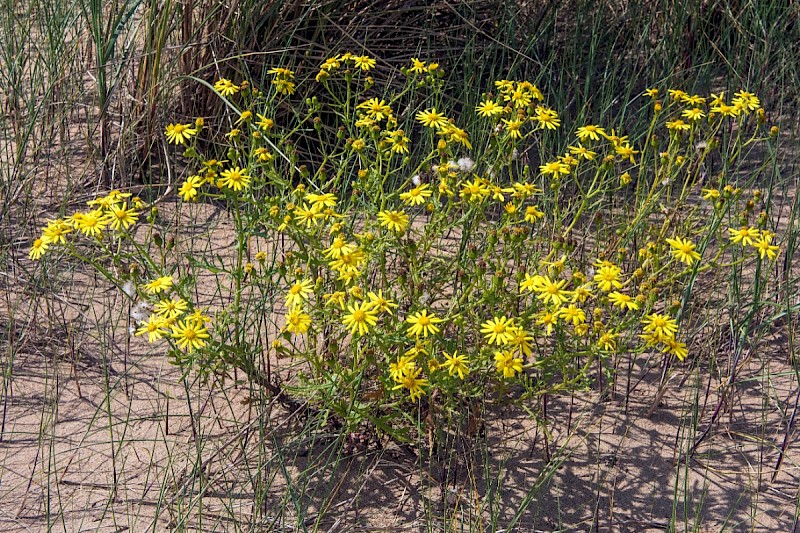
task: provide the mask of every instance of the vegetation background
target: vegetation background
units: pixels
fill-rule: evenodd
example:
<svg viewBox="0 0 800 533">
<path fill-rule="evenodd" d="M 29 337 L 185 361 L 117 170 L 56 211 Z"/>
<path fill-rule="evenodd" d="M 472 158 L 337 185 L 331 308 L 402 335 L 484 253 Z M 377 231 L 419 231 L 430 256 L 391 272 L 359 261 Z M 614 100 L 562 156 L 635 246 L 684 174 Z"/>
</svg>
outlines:
<svg viewBox="0 0 800 533">
<path fill-rule="evenodd" d="M 6 530 L 106 531 L 225 530 L 237 531 L 482 530 L 795 531 L 800 495 L 794 423 L 799 398 L 795 311 L 799 303 L 795 269 L 798 105 L 800 80 L 800 8 L 797 3 L 762 0 L 550 1 L 401 1 L 111 0 L 4 0 L 0 15 L 0 87 L 3 109 L 0 125 L 0 368 L 3 378 L 0 394 L 0 522 Z M 710 409 L 719 399 L 717 387 L 731 372 L 728 358 L 730 331 L 708 336 L 700 352 L 713 361 L 693 364 L 665 390 L 653 375 L 622 401 L 569 397 L 550 406 L 553 432 L 545 438 L 523 413 L 506 413 L 480 437 L 478 454 L 436 470 L 403 451 L 363 446 L 358 435 L 325 435 L 244 386 L 213 389 L 184 379 L 159 356 L 127 338 L 128 316 L 119 297 L 83 267 L 67 261 L 43 267 L 28 260 L 28 249 L 43 223 L 110 189 L 129 189 L 149 201 L 169 206 L 182 171 L 168 158 L 163 126 L 217 113 L 221 104 L 213 95 L 197 90 L 196 78 L 212 82 L 221 77 L 264 81 L 273 66 L 292 66 L 302 78 L 312 78 L 324 58 L 351 49 L 380 59 L 373 77 L 387 83 L 412 56 L 438 61 L 446 74 L 448 106 L 470 117 L 481 93 L 495 79 L 528 79 L 541 87 L 567 124 L 584 120 L 641 132 L 647 125 L 631 123 L 627 107 L 647 86 L 678 87 L 694 94 L 745 89 L 759 95 L 771 121 L 781 128 L 782 150 L 770 177 L 777 187 L 774 200 L 786 206 L 787 245 L 782 266 L 787 282 L 777 296 L 786 311 L 775 317 L 775 328 L 735 387 L 700 456 L 687 460 L 684 453 L 709 426 Z"/>
</svg>

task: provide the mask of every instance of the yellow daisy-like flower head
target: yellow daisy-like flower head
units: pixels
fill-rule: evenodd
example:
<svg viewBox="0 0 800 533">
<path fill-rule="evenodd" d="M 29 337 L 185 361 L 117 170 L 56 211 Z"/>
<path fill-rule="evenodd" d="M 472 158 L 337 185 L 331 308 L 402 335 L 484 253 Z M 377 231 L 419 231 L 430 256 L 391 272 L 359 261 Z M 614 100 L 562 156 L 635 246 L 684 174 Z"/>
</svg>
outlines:
<svg viewBox="0 0 800 533">
<path fill-rule="evenodd" d="M 496 351 L 494 357 L 497 371 L 503 374 L 504 378 L 512 378 L 518 372 L 522 372 L 522 365 L 523 359 L 516 357 L 514 353 L 510 351 Z"/>
<path fill-rule="evenodd" d="M 408 226 L 409 220 L 408 214 L 402 211 L 382 211 L 378 213 L 377 218 L 381 226 L 388 228 L 391 231 L 403 234 Z"/>
<path fill-rule="evenodd" d="M 178 192 L 182 199 L 186 202 L 192 201 L 197 199 L 200 186 L 204 183 L 204 179 L 197 175 L 193 175 L 188 177 L 184 183 L 180 187 Z"/>
<path fill-rule="evenodd" d="M 234 95 L 240 91 L 240 87 L 232 82 L 230 79 L 223 78 L 214 83 L 214 89 L 219 92 L 223 96 L 230 96 Z"/>
<path fill-rule="evenodd" d="M 311 324 L 311 317 L 299 307 L 291 309 L 286 318 L 286 324 L 283 328 L 287 331 L 294 334 L 306 334 Z"/>
<path fill-rule="evenodd" d="M 197 134 L 197 130 L 191 126 L 193 124 L 172 124 L 172 123 L 165 127 L 165 134 L 169 143 L 180 144 L 185 144 L 193 136 Z"/>
<path fill-rule="evenodd" d="M 585 142 L 589 140 L 596 141 L 600 140 L 600 136 L 605 136 L 606 134 L 605 130 L 601 127 L 597 125 L 588 125 L 577 128 L 576 135 L 580 141 Z"/>
<path fill-rule="evenodd" d="M 620 268 L 612 264 L 603 264 L 598 270 L 594 277 L 594 281 L 600 289 L 606 292 L 610 292 L 614 288 L 621 288 L 622 284 L 620 280 L 621 270 Z"/>
<path fill-rule="evenodd" d="M 695 250 L 696 246 L 690 240 L 679 237 L 672 239 L 666 239 L 666 241 L 672 248 L 671 252 L 674 257 L 680 261 L 690 266 L 702 256 Z"/>
<path fill-rule="evenodd" d="M 221 179 L 219 181 L 220 186 L 231 189 L 238 192 L 249 186 L 250 182 L 250 176 L 247 174 L 245 169 L 241 169 L 238 165 L 233 168 L 224 170 L 220 174 Z"/>
<path fill-rule="evenodd" d="M 347 305 L 348 314 L 343 317 L 343 323 L 350 331 L 352 335 L 358 334 L 363 335 L 367 333 L 370 327 L 375 326 L 377 322 L 377 311 L 370 302 L 363 301 L 355 305 Z"/>
<path fill-rule="evenodd" d="M 149 294 L 158 294 L 164 291 L 168 291 L 172 287 L 174 282 L 172 276 L 162 276 L 151 281 L 143 285 L 142 288 Z"/>
<path fill-rule="evenodd" d="M 173 299 L 164 299 L 155 304 L 155 313 L 166 319 L 173 319 L 178 317 L 187 311 L 188 305 L 186 301 L 181 298 L 175 298 Z"/>
<path fill-rule="evenodd" d="M 428 379 L 418 377 L 423 369 L 420 368 L 416 368 L 401 375 L 399 379 L 395 380 L 399 383 L 391 390 L 396 390 L 404 388 L 408 389 L 412 401 L 416 400 L 425 393 L 422 387 L 428 385 Z"/>
<path fill-rule="evenodd" d="M 29 252 L 30 259 L 35 260 L 39 260 L 43 256 L 46 251 L 48 247 L 48 243 L 42 238 L 37 238 L 34 242 Z"/>
<path fill-rule="evenodd" d="M 432 194 L 429 184 L 425 183 L 418 185 L 406 192 L 400 194 L 400 199 L 405 203 L 412 206 L 424 204 L 427 198 L 429 198 Z"/>
<path fill-rule="evenodd" d="M 751 245 L 756 240 L 760 237 L 760 231 L 756 228 L 744 226 L 737 230 L 732 228 L 727 229 L 729 230 L 731 242 L 740 244 L 743 246 Z"/>
<path fill-rule="evenodd" d="M 424 126 L 435 129 L 439 129 L 445 127 L 449 124 L 447 117 L 444 114 L 437 112 L 436 107 L 418 112 L 416 115 L 416 119 Z"/>
<path fill-rule="evenodd" d="M 553 281 L 547 276 L 540 276 L 537 284 L 533 286 L 533 290 L 538 293 L 537 298 L 541 300 L 546 304 L 551 304 L 554 306 L 559 306 L 568 300 L 571 293 L 563 289 L 566 284 L 566 280 L 562 280 Z"/>
<path fill-rule="evenodd" d="M 136 337 L 137 336 L 148 334 L 148 342 L 152 343 L 161 339 L 170 332 L 166 329 L 168 321 L 156 314 L 151 314 L 146 322 L 141 325 L 135 332 Z"/>
<path fill-rule="evenodd" d="M 638 310 L 639 306 L 637 302 L 630 295 L 622 293 L 623 292 L 613 291 L 608 296 L 610 301 L 613 305 L 624 309 L 631 310 Z"/>
<path fill-rule="evenodd" d="M 644 331 L 652 336 L 654 340 L 661 341 L 673 338 L 678 329 L 678 327 L 674 319 L 668 315 L 654 313 L 645 316 L 642 322 L 644 326 Z"/>
<path fill-rule="evenodd" d="M 376 60 L 365 55 L 363 56 L 354 56 L 353 59 L 355 67 L 359 68 L 363 71 L 368 71 L 376 66 Z"/>
<path fill-rule="evenodd" d="M 485 337 L 489 344 L 506 345 L 513 339 L 513 330 L 514 326 L 513 319 L 509 319 L 505 316 L 500 317 L 494 317 L 481 325 L 481 332 Z"/>
<path fill-rule="evenodd" d="M 177 341 L 179 348 L 190 351 L 201 348 L 206 345 L 206 341 L 210 336 L 204 324 L 189 319 L 176 323 L 171 326 L 172 333 L 171 337 Z"/>
<path fill-rule="evenodd" d="M 443 320 L 438 318 L 434 315 L 429 315 L 427 310 L 422 310 L 413 314 L 405 320 L 411 325 L 408 330 L 408 335 L 416 337 L 426 337 L 437 333 L 441 330 L 435 325 L 443 322 Z"/>
<path fill-rule="evenodd" d="M 457 351 L 454 351 L 452 355 L 446 352 L 442 352 L 445 362 L 442 366 L 446 368 L 450 376 L 456 375 L 463 381 L 469 372 L 469 360 L 465 354 L 459 355 Z"/>
<path fill-rule="evenodd" d="M 127 203 L 123 203 L 122 205 L 116 204 L 111 205 L 103 221 L 110 226 L 113 230 L 127 229 L 138 221 L 138 213 L 131 209 L 127 209 Z"/>
<path fill-rule="evenodd" d="M 313 292 L 313 281 L 309 279 L 304 279 L 297 282 L 292 285 L 287 292 L 286 299 L 286 306 L 289 308 L 294 308 L 303 304 Z"/>
<path fill-rule="evenodd" d="M 771 238 L 762 235 L 761 238 L 755 241 L 752 246 L 759 252 L 759 256 L 762 260 L 766 258 L 770 260 L 776 259 L 780 249 L 777 245 L 771 245 Z"/>
<path fill-rule="evenodd" d="M 476 110 L 479 116 L 487 118 L 490 118 L 503 113 L 504 107 L 498 104 L 492 99 L 486 99 L 481 102 L 477 107 L 476 105 Z"/>
</svg>

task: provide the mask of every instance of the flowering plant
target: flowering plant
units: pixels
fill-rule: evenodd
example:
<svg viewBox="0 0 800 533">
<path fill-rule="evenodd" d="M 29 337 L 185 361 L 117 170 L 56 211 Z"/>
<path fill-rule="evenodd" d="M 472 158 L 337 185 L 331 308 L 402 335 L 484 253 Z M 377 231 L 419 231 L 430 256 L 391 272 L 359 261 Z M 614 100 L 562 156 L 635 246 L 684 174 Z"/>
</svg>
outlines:
<svg viewBox="0 0 800 533">
<path fill-rule="evenodd" d="M 318 412 L 330 414 L 348 428 L 368 426 L 402 441 L 437 426 L 436 419 L 464 421 L 477 401 L 527 402 L 539 396 L 614 383 L 621 358 L 658 357 L 669 363 L 692 362 L 692 309 L 703 302 L 696 288 L 734 269 L 751 271 L 755 301 L 780 250 L 763 191 L 738 185 L 732 171 L 747 145 L 773 142 L 758 97 L 745 91 L 703 97 L 671 89 L 663 102 L 659 88 L 647 89 L 639 112 L 650 114 L 649 129 L 633 137 L 597 124 L 579 124 L 566 147 L 556 137 L 566 123 L 538 87 L 529 81 L 497 80 L 472 112 L 452 113 L 443 108 L 441 66 L 413 58 L 400 88 L 379 88 L 370 76 L 377 60 L 348 53 L 327 59 L 307 84 L 316 95 L 301 100 L 294 70 L 274 67 L 270 86 L 220 79 L 212 88 L 228 104 L 224 116 L 166 126 L 166 139 L 181 149 L 186 171 L 175 205 L 151 205 L 117 190 L 90 202 L 89 209 L 49 223 L 29 253 L 36 261 L 54 252 L 71 254 L 92 264 L 118 286 L 133 284 L 135 335 L 164 347 L 175 364 L 209 379 L 223 379 L 238 371 L 272 392 L 306 401 Z M 214 205 L 225 214 L 217 227 L 206 227 Z"/>
</svg>

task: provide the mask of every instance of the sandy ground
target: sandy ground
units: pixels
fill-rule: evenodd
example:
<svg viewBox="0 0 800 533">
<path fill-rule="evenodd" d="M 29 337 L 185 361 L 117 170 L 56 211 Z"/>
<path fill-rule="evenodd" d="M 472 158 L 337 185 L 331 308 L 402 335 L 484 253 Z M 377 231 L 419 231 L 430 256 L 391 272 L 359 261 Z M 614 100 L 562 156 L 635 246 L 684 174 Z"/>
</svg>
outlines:
<svg viewBox="0 0 800 533">
<path fill-rule="evenodd" d="M 549 398 L 546 419 L 550 439 L 525 414 L 514 408 L 496 408 L 483 433 L 453 440 L 460 457 L 446 464 L 448 482 L 443 486 L 431 477 L 442 477 L 443 465 L 435 465 L 427 475 L 408 451 L 392 445 L 359 448 L 334 467 L 321 467 L 314 458 L 325 454 L 325 439 L 298 453 L 297 425 L 281 407 L 255 409 L 246 387 L 184 386 L 178 371 L 157 354 L 141 352 L 148 346 L 135 338 L 126 364 L 122 351 L 111 353 L 108 361 L 83 357 L 76 366 L 32 351 L 16 356 L 11 387 L 4 399 L 2 440 L 0 444 L 0 522 L 4 531 L 165 531 L 172 530 L 235 531 L 234 519 L 254 531 L 294 531 L 295 504 L 285 500 L 285 478 L 274 471 L 265 475 L 272 483 L 265 509 L 285 509 L 283 518 L 258 511 L 253 495 L 257 454 L 275 454 L 279 443 L 290 477 L 306 471 L 310 480 L 296 495 L 308 515 L 306 526 L 324 531 L 422 531 L 428 513 L 449 509 L 445 529 L 458 531 L 458 522 L 484 520 L 484 530 L 503 530 L 527 494 L 536 491 L 514 531 L 664 531 L 673 516 L 679 531 L 791 531 L 795 523 L 800 454 L 793 427 L 779 472 L 774 471 L 798 388 L 793 375 L 777 372 L 784 362 L 773 359 L 772 380 L 764 380 L 755 361 L 747 362 L 716 423 L 690 459 L 684 453 L 701 436 L 692 432 L 693 403 L 698 402 L 699 432 L 706 430 L 719 397 L 721 378 L 679 369 L 649 417 L 660 377 L 658 366 L 637 359 L 629 404 L 622 403 L 625 394 L 599 399 L 596 393 Z M 202 505 L 203 520 L 175 523 L 189 505 Z M 694 399 L 695 391 L 711 390 L 708 398 Z M 549 481 L 541 481 L 546 472 L 554 473 Z"/>
</svg>

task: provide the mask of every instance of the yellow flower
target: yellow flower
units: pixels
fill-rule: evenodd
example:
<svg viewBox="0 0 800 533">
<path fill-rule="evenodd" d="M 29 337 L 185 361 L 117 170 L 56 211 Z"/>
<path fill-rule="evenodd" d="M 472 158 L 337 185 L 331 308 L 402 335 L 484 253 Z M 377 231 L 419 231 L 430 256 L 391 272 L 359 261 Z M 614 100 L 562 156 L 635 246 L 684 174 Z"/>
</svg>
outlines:
<svg viewBox="0 0 800 533">
<path fill-rule="evenodd" d="M 685 343 L 680 342 L 673 338 L 666 338 L 661 341 L 666 345 L 662 351 L 662 352 L 667 353 L 671 353 L 677 356 L 680 361 L 682 361 L 688 356 L 688 351 Z"/>
<path fill-rule="evenodd" d="M 428 385 L 428 379 L 418 377 L 421 372 L 422 368 L 417 368 L 401 375 L 399 380 L 395 380 L 399 383 L 391 390 L 397 390 L 403 388 L 407 388 L 409 391 L 411 400 L 415 401 L 422 395 L 426 392 L 421 388 Z"/>
<path fill-rule="evenodd" d="M 628 159 L 631 164 L 635 164 L 635 160 L 634 155 L 640 153 L 639 151 L 633 149 L 633 147 L 626 143 L 622 143 L 618 144 L 615 144 L 615 150 L 617 154 L 621 156 L 625 159 Z"/>
<path fill-rule="evenodd" d="M 73 227 L 62 219 L 57 219 L 55 220 L 50 220 L 43 230 L 42 237 L 48 244 L 66 244 L 66 235 L 72 231 Z"/>
<path fill-rule="evenodd" d="M 533 276 L 525 272 L 525 279 L 520 283 L 519 290 L 520 294 L 526 291 L 531 292 L 535 291 L 537 286 L 540 286 L 545 277 L 537 274 Z"/>
<path fill-rule="evenodd" d="M 369 304 L 377 313 L 386 312 L 390 315 L 393 315 L 392 308 L 397 308 L 399 305 L 387 299 L 383 296 L 382 290 L 377 293 L 368 291 L 367 296 L 369 299 Z"/>
<path fill-rule="evenodd" d="M 171 337 L 176 340 L 181 349 L 188 349 L 190 352 L 197 348 L 201 348 L 206 345 L 205 339 L 210 337 L 208 332 L 204 325 L 193 320 L 189 319 L 178 323 L 171 326 L 172 333 Z"/>
<path fill-rule="evenodd" d="M 286 318 L 285 330 L 294 334 L 305 334 L 309 329 L 311 322 L 311 317 L 299 307 L 291 309 Z"/>
<path fill-rule="evenodd" d="M 259 128 L 266 132 L 270 130 L 274 127 L 274 121 L 261 114 L 256 114 L 259 120 L 255 123 Z"/>
<path fill-rule="evenodd" d="M 538 206 L 528 206 L 526 207 L 524 219 L 526 222 L 533 223 L 540 219 L 544 216 L 543 212 L 539 211 Z"/>
<path fill-rule="evenodd" d="M 555 110 L 550 109 L 539 106 L 535 111 L 535 115 L 532 119 L 539 122 L 540 127 L 552 130 L 557 129 L 561 123 Z"/>
<path fill-rule="evenodd" d="M 743 246 L 751 245 L 754 241 L 760 237 L 759 229 L 744 226 L 737 230 L 730 228 L 728 230 L 731 236 L 730 239 L 733 243 L 739 243 Z"/>
<path fill-rule="evenodd" d="M 234 84 L 230 79 L 223 78 L 214 83 L 214 89 L 218 91 L 222 96 L 232 96 L 240 91 L 240 87 Z"/>
<path fill-rule="evenodd" d="M 385 100 L 379 100 L 376 98 L 371 98 L 357 105 L 357 109 L 363 109 L 367 114 L 367 116 L 376 121 L 380 121 L 392 114 L 390 106 L 386 105 Z"/>
<path fill-rule="evenodd" d="M 762 235 L 762 237 L 753 243 L 753 247 L 758 251 L 759 255 L 762 260 L 767 256 L 770 260 L 774 260 L 776 258 L 779 251 L 779 247 L 775 245 L 771 245 L 771 238 Z"/>
<path fill-rule="evenodd" d="M 709 201 L 720 198 L 720 190 L 713 188 L 703 189 L 701 190 L 703 200 Z"/>
<path fill-rule="evenodd" d="M 644 316 L 642 322 L 644 325 L 644 332 L 651 334 L 654 340 L 662 341 L 665 339 L 673 338 L 678 329 L 678 327 L 674 319 L 669 316 L 655 313 Z"/>
<path fill-rule="evenodd" d="M 317 224 L 318 220 L 325 216 L 317 209 L 303 202 L 302 206 L 298 206 L 292 211 L 298 224 L 304 225 L 308 228 Z"/>
<path fill-rule="evenodd" d="M 720 104 L 711 108 L 711 114 L 719 114 L 723 116 L 727 116 L 732 117 L 738 116 L 741 112 L 741 108 L 737 106 L 733 105 L 728 105 L 724 103 L 720 103 Z"/>
<path fill-rule="evenodd" d="M 34 242 L 29 252 L 30 259 L 35 260 L 39 260 L 46 251 L 48 247 L 48 243 L 42 238 L 37 238 Z"/>
<path fill-rule="evenodd" d="M 469 360 L 465 354 L 459 355 L 457 351 L 454 351 L 452 355 L 449 354 L 443 351 L 443 355 L 445 362 L 442 366 L 446 367 L 450 376 L 457 374 L 461 380 L 464 380 L 466 375 L 469 373 Z"/>
<path fill-rule="evenodd" d="M 147 334 L 148 336 L 148 342 L 152 343 L 163 338 L 169 332 L 166 328 L 167 322 L 164 318 L 156 314 L 151 314 L 146 322 L 135 331 L 136 336 Z"/>
<path fill-rule="evenodd" d="M 432 193 L 430 192 L 428 184 L 421 184 L 406 192 L 400 194 L 400 199 L 405 203 L 409 205 L 421 205 L 425 203 L 425 199 L 430 197 Z"/>
<path fill-rule="evenodd" d="M 570 153 L 586 160 L 593 160 L 597 154 L 593 151 L 589 150 L 578 143 L 578 146 L 569 146 L 568 149 Z"/>
<path fill-rule="evenodd" d="M 695 261 L 700 259 L 700 254 L 695 249 L 696 246 L 688 239 L 682 239 L 680 236 L 673 239 L 666 239 L 666 241 L 672 248 L 671 254 L 680 261 L 688 265 L 692 265 Z"/>
<path fill-rule="evenodd" d="M 478 115 L 483 117 L 490 118 L 503 112 L 504 107 L 498 104 L 494 100 L 486 99 L 479 104 L 476 108 Z"/>
<path fill-rule="evenodd" d="M 185 202 L 196 200 L 197 198 L 199 187 L 203 184 L 204 180 L 197 175 L 193 175 L 188 177 L 186 181 L 181 186 L 178 192 L 179 194 Z"/>
<path fill-rule="evenodd" d="M 287 292 L 286 299 L 286 307 L 291 308 L 301 306 L 313 292 L 313 281 L 309 279 L 304 279 L 297 282 L 292 285 Z"/>
<path fill-rule="evenodd" d="M 681 90 L 675 89 L 669 89 L 668 92 L 675 102 L 676 101 L 682 100 L 688 96 L 689 95 L 685 92 Z"/>
<path fill-rule="evenodd" d="M 356 246 L 347 242 L 343 237 L 337 236 L 328 248 L 323 251 L 324 255 L 327 259 L 338 259 L 343 255 L 351 254 L 356 248 Z"/>
<path fill-rule="evenodd" d="M 706 115 L 701 108 L 693 108 L 691 109 L 687 109 L 682 112 L 682 116 L 692 121 L 696 121 L 706 117 Z"/>
<path fill-rule="evenodd" d="M 155 313 L 166 319 L 173 319 L 178 317 L 187 311 L 188 305 L 186 301 L 181 298 L 176 298 L 174 299 L 164 299 L 155 304 Z"/>
<path fill-rule="evenodd" d="M 557 314 L 557 316 L 563 319 L 568 322 L 570 321 L 576 326 L 585 322 L 586 317 L 585 312 L 574 304 L 570 304 L 567 308 L 561 308 Z"/>
<path fill-rule="evenodd" d="M 459 197 L 467 199 L 471 202 L 478 203 L 484 200 L 492 192 L 480 178 L 476 178 L 473 180 L 469 180 L 463 183 L 462 187 L 459 193 Z"/>
<path fill-rule="evenodd" d="M 162 276 L 151 281 L 143 285 L 143 289 L 150 294 L 158 294 L 162 292 L 170 289 L 173 285 L 173 280 L 172 276 Z"/>
<path fill-rule="evenodd" d="M 220 173 L 221 178 L 219 183 L 222 187 L 226 187 L 236 191 L 240 191 L 243 189 L 248 187 L 250 182 L 250 176 L 246 174 L 246 170 L 242 169 L 238 166 L 233 167 L 235 168 L 225 170 Z"/>
<path fill-rule="evenodd" d="M 73 226 L 85 235 L 89 237 L 98 237 L 102 234 L 102 230 L 107 226 L 107 219 L 104 218 L 104 213 L 101 207 L 98 209 L 83 213 L 79 212 L 74 213 L 71 218 Z"/>
<path fill-rule="evenodd" d="M 515 373 L 522 372 L 522 359 L 514 357 L 514 353 L 510 351 L 496 351 L 494 356 L 496 367 L 498 372 L 502 373 L 505 378 L 509 378 L 514 377 Z"/>
<path fill-rule="evenodd" d="M 553 328 L 556 323 L 558 318 L 555 312 L 547 310 L 542 310 L 538 315 L 537 324 L 545 327 L 546 333 L 548 336 L 552 334 Z"/>
<path fill-rule="evenodd" d="M 268 70 L 266 74 L 271 74 L 277 78 L 294 79 L 294 71 L 284 67 L 275 67 Z"/>
<path fill-rule="evenodd" d="M 448 121 L 446 116 L 438 112 L 435 107 L 430 109 L 418 112 L 416 115 L 416 119 L 424 126 L 435 129 L 439 129 L 448 126 Z"/>
<path fill-rule="evenodd" d="M 666 122 L 666 126 L 669 130 L 676 131 L 683 131 L 688 130 L 692 127 L 679 118 L 675 120 Z"/>
<path fill-rule="evenodd" d="M 405 375 L 413 373 L 416 368 L 415 358 L 417 353 L 409 354 L 408 353 L 403 356 L 398 356 L 397 361 L 389 364 L 389 373 L 392 380 L 399 383 Z"/>
<path fill-rule="evenodd" d="M 605 130 L 601 127 L 597 125 L 587 125 L 577 128 L 576 135 L 580 141 L 584 142 L 588 140 L 597 141 L 600 139 L 600 136 L 605 136 L 606 134 Z"/>
<path fill-rule="evenodd" d="M 615 338 L 619 335 L 611 332 L 603 332 L 598 341 L 598 346 L 602 349 L 608 351 L 616 351 L 616 343 Z"/>
<path fill-rule="evenodd" d="M 414 73 L 419 73 L 417 74 L 425 73 L 427 69 L 426 70 L 425 62 L 420 60 L 417 58 L 411 58 L 411 64 L 410 71 Z"/>
<path fill-rule="evenodd" d="M 746 111 L 752 111 L 758 109 L 760 106 L 759 98 L 754 94 L 746 91 L 741 91 L 734 94 L 735 98 L 733 98 L 732 103 L 734 106 Z"/>
<path fill-rule="evenodd" d="M 376 64 L 376 60 L 365 55 L 363 56 L 354 56 L 353 59 L 355 67 L 359 68 L 363 71 L 368 71 L 373 68 L 374 68 Z"/>
<path fill-rule="evenodd" d="M 571 292 L 563 290 L 567 280 L 563 280 L 554 281 L 550 280 L 549 276 L 541 276 L 538 284 L 532 288 L 538 293 L 537 298 L 542 300 L 546 304 L 550 303 L 555 306 L 560 306 L 562 303 L 566 302 Z"/>
<path fill-rule="evenodd" d="M 654 99 L 658 96 L 659 92 L 659 88 L 647 88 L 643 94 L 644 95 L 649 96 Z"/>
<path fill-rule="evenodd" d="M 482 324 L 481 331 L 489 344 L 506 345 L 512 340 L 513 336 L 512 332 L 514 327 L 513 320 L 503 316 L 499 318 L 495 316 L 490 320 Z"/>
<path fill-rule="evenodd" d="M 365 301 L 353 306 L 347 306 L 348 313 L 343 318 L 343 323 L 350 331 L 352 335 L 358 334 L 363 335 L 369 331 L 369 327 L 377 325 L 377 311 L 372 307 L 371 303 Z"/>
<path fill-rule="evenodd" d="M 428 315 L 427 310 L 422 310 L 406 318 L 406 320 L 411 326 L 408 331 L 408 336 L 425 337 L 438 333 L 440 329 L 435 325 L 444 321 L 432 315 Z"/>
<path fill-rule="evenodd" d="M 409 217 L 404 211 L 380 211 L 377 216 L 381 226 L 385 227 L 392 231 L 399 233 L 404 233 L 409 223 Z"/>
<path fill-rule="evenodd" d="M 501 119 L 506 127 L 506 131 L 509 137 L 518 139 L 523 137 L 522 136 L 521 128 L 524 121 L 517 119 L 508 120 L 506 119 Z"/>
<path fill-rule="evenodd" d="M 608 295 L 609 299 L 614 306 L 620 307 L 624 309 L 633 310 L 638 310 L 639 306 L 633 298 L 629 295 L 617 291 L 613 291 Z"/>
<path fill-rule="evenodd" d="M 512 337 L 508 344 L 515 348 L 513 349 L 526 356 L 530 356 L 532 353 L 532 349 L 531 342 L 534 338 L 526 332 L 524 328 L 518 326 L 514 326 L 508 329 L 512 336 Z"/>
<path fill-rule="evenodd" d="M 464 130 L 448 123 L 447 127 L 440 128 L 439 132 L 436 132 L 447 137 L 448 142 L 452 142 L 460 144 L 468 149 L 472 149 L 467 132 Z"/>
<path fill-rule="evenodd" d="M 103 222 L 107 224 L 114 230 L 126 229 L 138 221 L 138 213 L 137 213 L 131 209 L 127 209 L 127 203 L 123 203 L 122 206 L 116 205 L 111 205 L 109 212 L 105 216 Z"/>
<path fill-rule="evenodd" d="M 330 305 L 334 304 L 337 305 L 344 311 L 346 308 L 345 302 L 346 294 L 344 291 L 338 291 L 323 295 L 323 299 L 327 300 L 326 305 Z"/>
<path fill-rule="evenodd" d="M 619 278 L 621 274 L 621 269 L 613 264 L 603 264 L 594 276 L 594 280 L 600 289 L 606 292 L 610 292 L 614 288 L 621 288 L 622 284 Z"/>
<path fill-rule="evenodd" d="M 262 162 L 268 162 L 273 160 L 273 156 L 267 148 L 263 147 L 257 147 L 253 152 L 253 156 Z"/>
<path fill-rule="evenodd" d="M 565 175 L 570 173 L 570 166 L 559 161 L 553 161 L 540 166 L 539 169 L 542 175 L 551 175 L 555 178 L 559 178 L 561 174 L 565 174 Z"/>
<path fill-rule="evenodd" d="M 197 134 L 197 130 L 191 127 L 191 124 L 169 124 L 165 129 L 165 134 L 169 143 L 180 144 L 184 144 L 193 136 Z"/>
</svg>

